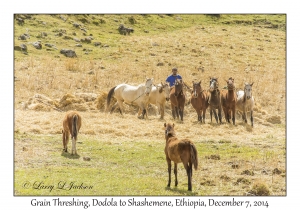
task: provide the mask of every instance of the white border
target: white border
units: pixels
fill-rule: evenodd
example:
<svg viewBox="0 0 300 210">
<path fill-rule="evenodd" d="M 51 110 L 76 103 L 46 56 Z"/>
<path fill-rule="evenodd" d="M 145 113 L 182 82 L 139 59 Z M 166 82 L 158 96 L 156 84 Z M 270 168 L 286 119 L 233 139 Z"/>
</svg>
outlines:
<svg viewBox="0 0 300 210">
<path fill-rule="evenodd" d="M 1 172 L 0 189 L 1 199 L 0 203 L 1 209 L 32 208 L 30 204 L 31 197 L 13 197 L 13 114 L 14 110 L 13 103 L 14 98 L 13 87 L 13 14 L 18 13 L 99 13 L 134 13 L 138 14 L 143 13 L 282 13 L 287 14 L 287 124 L 287 197 L 237 197 L 236 200 L 268 200 L 270 205 L 268 209 L 282 209 L 286 207 L 291 207 L 291 209 L 297 209 L 298 205 L 298 198 L 297 193 L 299 189 L 299 183 L 298 179 L 299 171 L 299 140 L 297 129 L 299 129 L 298 120 L 299 94 L 297 94 L 299 81 L 299 46 L 299 20 L 297 16 L 298 11 L 295 3 L 290 3 L 286 1 L 256 1 L 258 0 L 246 1 L 235 0 L 229 1 L 222 0 L 208 1 L 159 1 L 155 0 L 149 1 L 105 1 L 105 3 L 98 1 L 48 1 L 46 5 L 41 1 L 22 0 L 24 1 L 5 1 L 5 6 L 2 0 L 0 9 L 1 29 L 0 35 L 1 45 L 1 66 L 0 70 L 1 78 L 0 89 L 2 98 L 1 105 L 1 142 L 0 150 Z M 175 200 L 177 197 L 149 197 L 150 200 Z M 216 199 L 225 200 L 230 200 L 231 197 L 215 197 Z M 93 197 L 82 197 L 83 200 L 92 200 Z M 128 199 L 128 197 L 113 197 L 116 199 Z M 207 200 L 212 197 L 198 197 L 201 199 Z M 221 209 L 232 209 L 232 207 L 224 207 Z M 44 197 L 47 199 L 52 199 L 52 197 Z M 66 201 L 71 197 L 65 197 Z M 42 200 L 43 196 L 38 198 Z M 103 209 L 107 208 L 96 207 Z"/>
</svg>

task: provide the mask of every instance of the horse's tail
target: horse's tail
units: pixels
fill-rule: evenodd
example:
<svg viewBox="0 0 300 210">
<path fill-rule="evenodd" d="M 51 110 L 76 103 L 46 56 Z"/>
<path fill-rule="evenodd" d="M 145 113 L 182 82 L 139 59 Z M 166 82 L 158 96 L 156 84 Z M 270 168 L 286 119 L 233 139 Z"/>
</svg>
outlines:
<svg viewBox="0 0 300 210">
<path fill-rule="evenodd" d="M 196 148 L 194 144 L 192 143 L 190 143 L 190 153 L 191 161 L 194 166 L 194 169 L 197 170 L 198 166 L 198 157 L 197 153 L 198 153 Z"/>
<path fill-rule="evenodd" d="M 75 114 L 72 119 L 72 138 L 73 136 L 76 140 L 77 137 L 78 131 L 78 124 L 77 126 L 78 122 L 78 116 L 79 115 Z"/>
<path fill-rule="evenodd" d="M 117 86 L 113 87 L 108 93 L 107 100 L 107 110 L 110 104 L 111 98 L 113 97 L 114 93 L 114 91 Z"/>
</svg>

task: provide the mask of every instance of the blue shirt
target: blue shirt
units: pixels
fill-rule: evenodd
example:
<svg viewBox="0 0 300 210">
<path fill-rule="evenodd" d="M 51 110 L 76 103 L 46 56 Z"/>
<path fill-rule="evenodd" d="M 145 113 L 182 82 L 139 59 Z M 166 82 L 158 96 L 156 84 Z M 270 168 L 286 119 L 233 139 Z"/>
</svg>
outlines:
<svg viewBox="0 0 300 210">
<path fill-rule="evenodd" d="M 182 78 L 178 73 L 175 77 L 172 73 L 171 75 L 167 77 L 166 82 L 169 82 L 170 86 L 171 87 L 175 85 L 176 78 L 177 79 L 182 79 Z"/>
</svg>

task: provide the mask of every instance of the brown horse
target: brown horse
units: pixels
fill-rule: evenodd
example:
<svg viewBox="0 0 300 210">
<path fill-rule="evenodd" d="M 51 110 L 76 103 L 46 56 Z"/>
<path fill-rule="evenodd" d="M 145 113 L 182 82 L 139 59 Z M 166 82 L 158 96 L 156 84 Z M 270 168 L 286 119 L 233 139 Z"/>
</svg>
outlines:
<svg viewBox="0 0 300 210">
<path fill-rule="evenodd" d="M 185 95 L 183 92 L 183 81 L 180 79 L 176 79 L 175 83 L 175 87 L 171 88 L 170 93 L 170 99 L 171 103 L 172 115 L 174 119 L 179 118 L 180 115 L 181 121 L 183 121 L 183 114 L 185 102 Z"/>
<path fill-rule="evenodd" d="M 227 90 L 222 90 L 221 95 L 221 102 L 223 109 L 226 121 L 229 123 L 230 123 L 231 113 L 232 115 L 233 126 L 234 124 L 235 126 L 235 117 L 236 107 L 237 97 L 235 91 L 234 79 L 231 77 L 226 81 L 227 83 Z"/>
<path fill-rule="evenodd" d="M 201 85 L 201 81 L 199 82 L 198 83 L 193 81 L 193 89 L 191 99 L 191 103 L 193 107 L 196 111 L 198 116 L 198 122 L 199 120 L 202 124 L 202 116 L 203 118 L 203 123 L 205 123 L 205 114 L 209 104 L 208 103 L 208 96 L 205 90 L 202 89 Z"/>
<path fill-rule="evenodd" d="M 221 125 L 222 121 L 221 110 L 222 110 L 221 106 L 220 93 L 219 87 L 218 78 L 214 77 L 211 77 L 210 80 L 210 86 L 208 94 L 208 101 L 210 109 L 210 113 L 211 121 L 212 123 L 212 112 L 213 112 L 217 123 L 219 122 Z M 216 109 L 218 110 L 218 114 L 217 116 Z"/>
<path fill-rule="evenodd" d="M 81 117 L 78 112 L 74 111 L 68 111 L 65 116 L 63 120 L 63 128 L 62 132 L 63 136 L 63 143 L 64 151 L 67 152 L 67 145 L 69 141 L 69 136 L 71 133 L 72 145 L 72 150 L 71 154 L 77 154 L 76 146 L 77 136 L 81 126 Z"/>
<path fill-rule="evenodd" d="M 193 142 L 187 139 L 180 140 L 176 137 L 174 127 L 174 123 L 173 125 L 169 123 L 168 124 L 164 123 L 165 131 L 165 138 L 166 142 L 165 149 L 166 160 L 168 165 L 168 173 L 169 177 L 168 184 L 167 186 L 170 187 L 171 179 L 171 161 L 175 162 L 174 163 L 175 185 L 176 186 L 178 185 L 177 174 L 177 164 L 182 162 L 186 170 L 188 178 L 188 190 L 191 191 L 192 189 L 192 185 L 191 181 L 192 177 L 192 165 L 194 165 L 194 169 L 197 170 L 198 166 L 198 161 L 197 150 Z"/>
</svg>

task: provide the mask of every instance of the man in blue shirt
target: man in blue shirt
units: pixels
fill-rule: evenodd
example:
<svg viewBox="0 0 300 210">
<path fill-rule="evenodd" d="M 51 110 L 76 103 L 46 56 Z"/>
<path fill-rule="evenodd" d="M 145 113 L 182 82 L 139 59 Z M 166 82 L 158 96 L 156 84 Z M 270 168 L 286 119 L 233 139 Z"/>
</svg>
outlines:
<svg viewBox="0 0 300 210">
<path fill-rule="evenodd" d="M 176 79 L 182 79 L 182 77 L 178 74 L 177 73 L 177 69 L 175 66 L 172 70 L 172 74 L 167 77 L 166 82 L 168 82 L 171 88 L 172 87 L 176 84 L 175 83 Z"/>
</svg>

